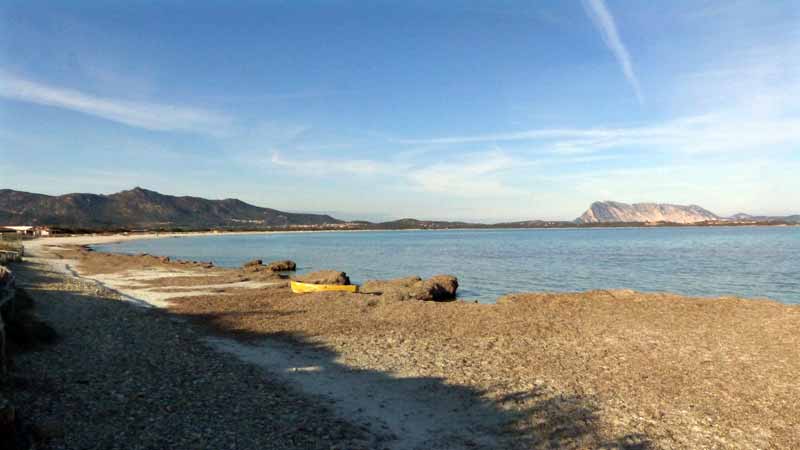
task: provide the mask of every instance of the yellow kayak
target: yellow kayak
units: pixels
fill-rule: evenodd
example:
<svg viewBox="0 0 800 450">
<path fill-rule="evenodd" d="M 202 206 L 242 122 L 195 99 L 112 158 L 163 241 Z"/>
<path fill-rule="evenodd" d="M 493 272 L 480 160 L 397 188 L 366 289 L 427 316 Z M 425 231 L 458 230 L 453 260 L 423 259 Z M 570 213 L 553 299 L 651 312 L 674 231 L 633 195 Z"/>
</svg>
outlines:
<svg viewBox="0 0 800 450">
<path fill-rule="evenodd" d="M 317 284 L 304 283 L 291 280 L 290 282 L 292 293 L 305 293 L 327 291 L 339 291 L 355 293 L 359 290 L 357 285 L 339 285 Z"/>
</svg>

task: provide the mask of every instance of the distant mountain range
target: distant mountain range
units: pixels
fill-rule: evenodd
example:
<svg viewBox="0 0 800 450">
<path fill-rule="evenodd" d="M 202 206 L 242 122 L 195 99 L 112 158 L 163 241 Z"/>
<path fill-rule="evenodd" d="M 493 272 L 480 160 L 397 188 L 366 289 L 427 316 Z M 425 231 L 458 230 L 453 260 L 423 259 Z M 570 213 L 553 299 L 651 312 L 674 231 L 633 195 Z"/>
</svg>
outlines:
<svg viewBox="0 0 800 450">
<path fill-rule="evenodd" d="M 109 195 L 86 194 L 82 193 L 53 196 L 23 192 L 6 189 L 0 191 L 0 225 L 48 225 L 71 228 L 94 229 L 123 228 L 188 228 L 192 229 L 222 227 L 231 228 L 250 228 L 281 227 L 295 225 L 312 225 L 337 224 L 343 222 L 328 215 L 291 213 L 253 206 L 236 199 L 211 200 L 195 197 L 178 197 L 138 188 Z"/>
<path fill-rule="evenodd" d="M 211 200 L 196 197 L 163 195 L 157 192 L 137 187 L 133 189 L 109 195 L 79 193 L 54 196 L 4 189 L 0 190 L 0 225 L 45 225 L 75 230 L 149 229 L 154 230 L 192 230 L 209 229 L 250 230 L 292 228 L 315 229 L 434 229 L 461 228 L 549 228 L 587 226 L 613 226 L 649 223 L 669 224 L 800 223 L 800 215 L 782 217 L 752 216 L 741 213 L 729 218 L 723 218 L 699 206 L 693 205 L 688 206 L 652 203 L 628 204 L 610 201 L 596 202 L 575 221 L 549 221 L 535 220 L 489 224 L 442 221 L 426 221 L 409 218 L 379 223 L 363 221 L 342 221 L 328 215 L 292 213 L 251 205 L 235 199 Z"/>
</svg>

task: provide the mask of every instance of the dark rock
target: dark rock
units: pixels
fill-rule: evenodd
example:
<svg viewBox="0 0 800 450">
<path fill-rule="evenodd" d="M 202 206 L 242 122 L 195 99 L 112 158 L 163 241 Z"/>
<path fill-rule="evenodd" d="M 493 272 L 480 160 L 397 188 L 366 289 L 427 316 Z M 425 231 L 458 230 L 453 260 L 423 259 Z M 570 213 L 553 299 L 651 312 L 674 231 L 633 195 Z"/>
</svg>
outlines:
<svg viewBox="0 0 800 450">
<path fill-rule="evenodd" d="M 331 270 L 324 270 L 315 272 L 297 276 L 294 279 L 301 282 L 315 284 L 349 285 L 350 283 L 349 277 L 343 272 Z"/>
<path fill-rule="evenodd" d="M 380 294 L 388 299 L 395 300 L 406 300 L 413 299 L 427 301 L 449 301 L 455 299 L 458 286 L 458 282 L 456 277 L 448 275 L 438 275 L 426 280 L 423 280 L 417 276 L 408 277 L 390 280 L 370 280 L 366 282 L 360 287 L 359 292 L 367 294 Z"/>
<path fill-rule="evenodd" d="M 283 260 L 279 261 L 275 261 L 271 262 L 265 266 L 266 269 L 274 272 L 291 271 L 296 270 L 296 262 L 289 260 Z"/>
<path fill-rule="evenodd" d="M 247 262 L 243 264 L 242 268 L 248 268 L 252 267 L 261 266 L 262 264 L 262 260 L 260 259 L 255 259 Z"/>
<path fill-rule="evenodd" d="M 412 296 L 418 300 L 433 301 L 448 301 L 455 300 L 458 286 L 458 282 L 456 277 L 449 275 L 437 275 L 427 280 L 422 281 L 421 286 L 415 286 L 412 292 Z"/>
</svg>

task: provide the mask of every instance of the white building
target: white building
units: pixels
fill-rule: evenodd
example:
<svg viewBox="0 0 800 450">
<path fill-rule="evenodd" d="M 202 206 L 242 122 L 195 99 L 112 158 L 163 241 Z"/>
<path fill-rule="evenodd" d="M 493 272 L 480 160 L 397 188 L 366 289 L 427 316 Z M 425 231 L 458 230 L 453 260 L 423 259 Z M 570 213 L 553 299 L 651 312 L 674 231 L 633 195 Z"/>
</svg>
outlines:
<svg viewBox="0 0 800 450">
<path fill-rule="evenodd" d="M 8 230 L 12 230 L 19 234 L 30 236 L 50 236 L 51 231 L 48 227 L 28 226 L 0 226 L 2 228 Z"/>
<path fill-rule="evenodd" d="M 3 229 L 4 228 L 16 231 L 19 234 L 33 234 L 34 232 L 35 227 L 31 226 L 3 226 Z"/>
</svg>

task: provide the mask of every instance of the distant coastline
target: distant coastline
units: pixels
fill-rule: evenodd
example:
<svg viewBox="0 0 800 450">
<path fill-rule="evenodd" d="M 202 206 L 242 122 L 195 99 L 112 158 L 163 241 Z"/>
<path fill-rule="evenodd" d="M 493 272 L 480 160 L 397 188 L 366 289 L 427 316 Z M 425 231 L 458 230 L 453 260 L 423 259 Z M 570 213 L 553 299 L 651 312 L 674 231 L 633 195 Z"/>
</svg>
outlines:
<svg viewBox="0 0 800 450">
<path fill-rule="evenodd" d="M 236 199 L 212 200 L 196 197 L 176 197 L 137 187 L 133 189 L 109 195 L 87 194 L 70 194 L 51 196 L 0 188 L 0 232 L 13 232 L 25 227 L 32 234 L 67 234 L 152 232 L 165 233 L 212 232 L 336 231 L 399 230 L 594 228 L 716 226 L 775 226 L 800 224 L 800 215 L 778 216 L 757 216 L 741 213 L 728 217 L 719 216 L 697 205 L 679 205 L 664 203 L 639 203 L 629 204 L 612 201 L 594 202 L 586 212 L 575 220 L 532 220 L 510 221 L 489 224 L 462 221 L 403 219 L 375 223 L 361 220 L 341 220 L 326 214 L 293 213 L 251 205 Z"/>
<path fill-rule="evenodd" d="M 490 303 L 506 293 L 543 290 L 566 291 L 605 288 L 627 288 L 641 291 L 676 292 L 683 295 L 735 295 L 751 298 L 769 298 L 800 304 L 800 292 L 796 282 L 782 274 L 796 271 L 797 263 L 791 255 L 797 252 L 799 228 L 757 227 L 599 228 L 476 230 L 371 230 L 232 233 L 132 234 L 125 236 L 93 236 L 75 237 L 96 251 L 131 255 L 146 254 L 210 262 L 225 267 L 237 267 L 253 259 L 296 261 L 301 271 L 332 269 L 347 272 L 356 284 L 372 279 L 392 279 L 412 275 L 452 274 L 460 278 L 462 297 Z M 780 267 L 781 273 L 769 276 L 771 267 Z"/>
<path fill-rule="evenodd" d="M 624 225 L 594 224 L 590 226 L 586 225 L 569 227 L 502 227 L 420 228 L 386 229 L 369 228 L 365 229 L 288 229 L 266 230 L 195 230 L 163 232 L 162 231 L 98 232 L 91 231 L 57 234 L 47 237 L 40 237 L 35 240 L 49 245 L 73 245 L 86 246 L 112 244 L 130 241 L 176 238 L 227 236 L 238 236 L 285 234 L 355 232 L 403 232 L 469 230 L 477 231 L 492 230 L 527 230 L 531 229 L 544 230 L 587 229 L 622 229 L 645 228 L 708 228 L 713 227 L 717 228 L 800 227 L 800 224 L 730 224 L 708 225 L 663 225 L 656 227 L 648 225 Z"/>
<path fill-rule="evenodd" d="M 370 226 L 354 226 L 350 227 L 336 226 L 296 226 L 248 229 L 232 228 L 200 229 L 125 229 L 103 230 L 80 230 L 60 229 L 55 235 L 103 235 L 107 234 L 120 235 L 161 235 L 165 237 L 204 236 L 221 235 L 287 233 L 388 231 L 434 231 L 457 230 L 514 230 L 537 229 L 604 229 L 627 228 L 689 228 L 728 227 L 732 228 L 745 227 L 800 227 L 800 223 L 778 222 L 732 222 L 694 223 L 686 224 L 665 222 L 661 223 L 604 223 L 578 224 L 566 222 L 562 224 L 545 225 L 507 226 L 503 224 L 469 224 L 464 226 L 439 224 L 427 226 L 392 227 Z"/>
<path fill-rule="evenodd" d="M 656 223 L 638 222 L 606 222 L 581 224 L 570 222 L 522 225 L 508 224 L 452 224 L 441 222 L 421 222 L 415 226 L 383 226 L 376 224 L 370 226 L 345 224 L 309 226 L 310 225 L 245 229 L 239 228 L 177 229 L 163 228 L 128 229 L 122 228 L 106 229 L 84 229 L 54 228 L 50 236 L 100 236 L 107 235 L 118 236 L 175 237 L 250 234 L 331 232 L 399 231 L 435 231 L 458 230 L 514 230 L 537 229 L 607 229 L 630 228 L 706 228 L 715 227 L 719 228 L 758 227 L 800 227 L 800 223 L 767 221 L 763 222 L 740 222 L 722 221 L 718 222 L 682 223 L 660 222 Z"/>
</svg>

